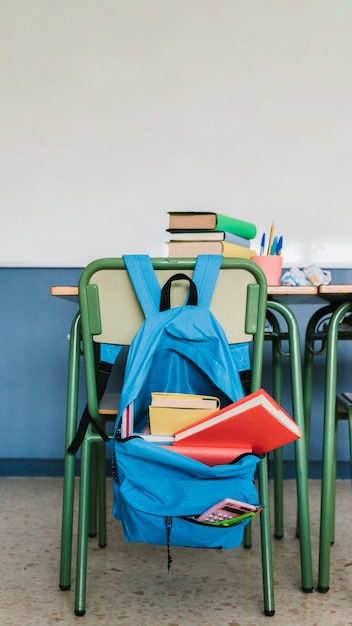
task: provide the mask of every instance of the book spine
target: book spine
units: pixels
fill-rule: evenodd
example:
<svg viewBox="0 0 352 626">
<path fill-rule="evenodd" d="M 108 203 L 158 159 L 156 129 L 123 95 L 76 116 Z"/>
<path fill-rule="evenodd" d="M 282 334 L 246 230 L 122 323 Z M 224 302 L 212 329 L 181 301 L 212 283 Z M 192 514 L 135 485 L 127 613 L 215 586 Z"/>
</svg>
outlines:
<svg viewBox="0 0 352 626">
<path fill-rule="evenodd" d="M 222 244 L 222 253 L 224 257 L 229 258 L 243 258 L 250 259 L 256 255 L 256 251 L 246 247 L 238 245 L 234 243 L 223 241 Z"/>
<path fill-rule="evenodd" d="M 222 240 L 249 248 L 250 246 L 250 240 L 235 234 L 231 233 L 227 231 L 224 231 L 224 239 Z"/>
<path fill-rule="evenodd" d="M 257 228 L 255 224 L 248 222 L 232 217 L 217 213 L 216 215 L 217 221 L 215 230 L 226 231 L 238 236 L 243 237 L 247 239 L 252 239 L 256 237 Z"/>
<path fill-rule="evenodd" d="M 173 230 L 169 229 L 166 231 L 170 233 L 170 241 L 228 241 L 246 247 L 250 247 L 250 240 L 226 231 L 215 231 L 193 230 Z"/>
</svg>

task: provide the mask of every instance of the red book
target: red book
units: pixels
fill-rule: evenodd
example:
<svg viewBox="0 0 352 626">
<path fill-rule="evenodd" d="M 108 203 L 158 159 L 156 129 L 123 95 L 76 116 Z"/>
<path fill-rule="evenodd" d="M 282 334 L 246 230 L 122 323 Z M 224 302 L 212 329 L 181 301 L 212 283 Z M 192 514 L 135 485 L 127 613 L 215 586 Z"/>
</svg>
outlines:
<svg viewBox="0 0 352 626">
<path fill-rule="evenodd" d="M 296 440 L 301 437 L 301 430 L 292 418 L 264 389 L 260 389 L 234 403 L 214 412 L 202 419 L 174 433 L 174 446 L 183 445 L 231 448 L 231 447 L 251 449 L 253 453 L 262 454 Z"/>
<path fill-rule="evenodd" d="M 251 448 L 226 447 L 222 447 L 191 445 L 186 445 L 179 444 L 173 445 L 162 446 L 167 449 L 178 453 L 203 463 L 209 466 L 221 465 L 228 464 L 243 454 L 252 452 Z"/>
</svg>

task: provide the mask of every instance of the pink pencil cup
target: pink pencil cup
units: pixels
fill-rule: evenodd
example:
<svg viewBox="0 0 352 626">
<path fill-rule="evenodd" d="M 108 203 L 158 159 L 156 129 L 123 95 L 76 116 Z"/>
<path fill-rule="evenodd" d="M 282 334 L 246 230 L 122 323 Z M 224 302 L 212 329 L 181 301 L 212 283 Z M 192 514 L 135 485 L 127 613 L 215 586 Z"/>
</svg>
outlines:
<svg viewBox="0 0 352 626">
<path fill-rule="evenodd" d="M 282 273 L 282 257 L 279 255 L 264 255 L 260 256 L 254 256 L 250 259 L 261 267 L 266 277 L 267 284 L 273 286 L 280 285 L 280 281 Z"/>
</svg>

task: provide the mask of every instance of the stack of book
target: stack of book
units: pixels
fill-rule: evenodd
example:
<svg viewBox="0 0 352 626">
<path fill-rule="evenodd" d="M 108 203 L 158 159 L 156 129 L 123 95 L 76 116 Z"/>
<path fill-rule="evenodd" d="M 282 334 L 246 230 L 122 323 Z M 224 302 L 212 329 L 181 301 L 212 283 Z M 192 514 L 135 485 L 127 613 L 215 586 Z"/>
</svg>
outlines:
<svg viewBox="0 0 352 626">
<path fill-rule="evenodd" d="M 151 392 L 151 404 L 149 408 L 150 433 L 153 435 L 172 435 L 175 431 L 185 427 L 212 413 L 220 407 L 220 402 L 218 398 L 211 396 L 206 396 L 194 394 L 190 394 L 159 392 Z"/>
<path fill-rule="evenodd" d="M 260 389 L 223 408 L 219 408 L 219 400 L 211 396 L 199 396 L 191 394 L 178 394 L 158 393 L 152 394 L 152 403 L 150 407 L 150 434 L 140 434 L 145 438 L 158 443 L 170 450 L 209 465 L 227 464 L 244 454 L 251 453 L 261 455 L 301 438 L 301 429 L 288 413 L 264 389 Z"/>
<path fill-rule="evenodd" d="M 256 235 L 256 226 L 252 223 L 228 216 L 213 212 L 178 212 L 169 212 L 169 226 L 167 230 L 171 239 L 167 242 L 169 249 L 169 257 L 195 257 L 201 254 L 220 254 L 226 257 L 252 258 L 257 252 L 250 247 L 251 241 Z"/>
</svg>

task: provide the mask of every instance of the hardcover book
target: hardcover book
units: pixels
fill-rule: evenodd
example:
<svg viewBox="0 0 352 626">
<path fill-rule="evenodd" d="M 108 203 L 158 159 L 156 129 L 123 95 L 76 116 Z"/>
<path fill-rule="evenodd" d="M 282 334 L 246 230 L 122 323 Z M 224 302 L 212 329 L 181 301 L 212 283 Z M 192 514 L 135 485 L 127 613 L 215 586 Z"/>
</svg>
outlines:
<svg viewBox="0 0 352 626">
<path fill-rule="evenodd" d="M 179 444 L 177 445 L 170 445 L 164 446 L 169 450 L 173 451 L 203 463 L 209 466 L 221 465 L 230 463 L 242 455 L 247 454 L 252 452 L 252 448 L 230 447 L 200 446 L 198 445 L 183 445 Z"/>
<path fill-rule="evenodd" d="M 188 408 L 208 408 L 214 410 L 220 407 L 220 402 L 219 398 L 212 396 L 185 393 L 165 392 L 151 392 L 151 405 L 154 406 Z"/>
<path fill-rule="evenodd" d="M 252 449 L 253 454 L 262 454 L 268 452 L 300 438 L 302 433 L 299 427 L 293 419 L 263 388 L 213 413 L 193 424 L 174 433 L 174 446 L 181 445 L 227 447 L 235 447 Z"/>
<path fill-rule="evenodd" d="M 167 242 L 169 249 L 169 257 L 174 258 L 179 258 L 196 257 L 202 254 L 219 254 L 229 258 L 243 258 L 250 259 L 257 254 L 255 250 L 226 241 L 171 241 Z"/>
<path fill-rule="evenodd" d="M 149 410 L 150 433 L 153 435 L 172 435 L 175 431 L 187 426 L 214 412 L 213 408 L 166 407 L 149 405 Z"/>
<path fill-rule="evenodd" d="M 244 246 L 248 248 L 250 247 L 250 240 L 245 238 L 226 231 L 206 231 L 202 230 L 200 231 L 196 230 L 186 231 L 181 230 L 179 231 L 170 231 L 170 241 L 229 241 L 229 242 Z"/>
<path fill-rule="evenodd" d="M 247 239 L 252 239 L 256 237 L 257 230 L 256 225 L 250 222 L 215 212 L 181 212 L 173 211 L 169 213 L 169 230 L 211 230 L 226 231 L 238 235 Z"/>
</svg>

